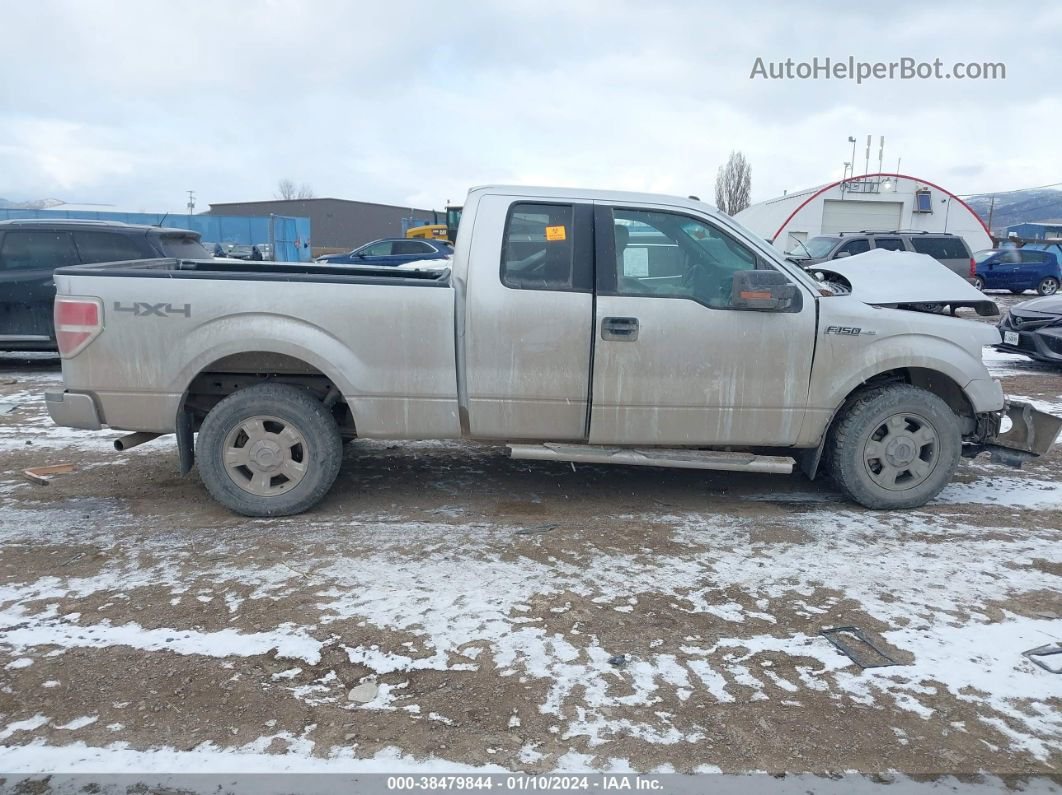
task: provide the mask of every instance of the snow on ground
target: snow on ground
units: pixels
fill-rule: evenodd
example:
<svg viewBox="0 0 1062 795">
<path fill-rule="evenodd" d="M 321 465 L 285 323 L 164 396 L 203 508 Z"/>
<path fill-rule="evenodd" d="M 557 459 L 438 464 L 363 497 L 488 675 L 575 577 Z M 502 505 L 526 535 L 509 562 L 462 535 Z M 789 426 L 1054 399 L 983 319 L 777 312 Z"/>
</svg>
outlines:
<svg viewBox="0 0 1062 795">
<path fill-rule="evenodd" d="M 917 722 L 940 721 L 940 701 L 977 706 L 976 715 L 953 731 L 1004 738 L 1012 751 L 1048 765 L 1062 743 L 1056 681 L 1021 655 L 1025 649 L 1062 639 L 1058 614 L 1022 609 L 1032 595 L 1058 593 L 1060 483 L 1042 470 L 1036 477 L 973 466 L 975 481 L 952 483 L 924 510 L 891 513 L 863 512 L 821 485 L 710 497 L 696 510 L 600 513 L 542 499 L 521 482 L 463 465 L 461 442 L 402 444 L 420 454 L 446 457 L 448 475 L 464 485 L 413 518 L 418 487 L 388 507 L 272 520 L 182 520 L 179 512 L 131 515 L 125 501 L 106 495 L 47 497 L 10 474 L 0 482 L 0 546 L 17 553 L 37 545 L 107 550 L 100 565 L 73 575 L 63 565 L 8 576 L 0 587 L 0 650 L 9 656 L 4 675 L 26 674 L 75 651 L 125 649 L 176 660 L 270 658 L 284 663 L 267 678 L 306 708 L 348 704 L 346 683 L 332 670 L 306 672 L 335 651 L 371 672 L 364 680 L 391 677 L 364 710 L 451 729 L 454 721 L 418 698 L 402 674 L 494 672 L 499 683 L 518 681 L 542 686 L 538 714 L 548 718 L 553 736 L 587 750 L 553 758 L 556 769 L 590 768 L 594 749 L 623 738 L 657 748 L 704 747 L 706 730 L 683 720 L 683 705 L 692 701 L 802 709 L 817 698 L 898 710 Z M 124 724 L 91 709 L 60 717 L 38 709 L 15 719 L 0 713 L 0 769 L 13 772 L 142 770 L 379 772 L 502 771 L 502 767 L 410 758 L 403 747 L 355 759 L 351 748 L 321 747 L 305 733 L 278 732 L 241 745 L 135 751 L 123 741 Z M 36 448 L 85 454 L 83 468 L 119 465 L 109 446 L 116 433 L 54 428 L 44 414 L 40 391 L 58 384 L 58 372 L 19 376 L 17 423 L 0 423 L 0 452 Z M 902 656 L 902 666 L 860 670 L 817 633 L 839 617 L 867 627 Z M 532 555 L 547 538 L 513 535 L 519 524 L 493 513 L 498 492 L 542 509 L 535 522 L 554 521 L 579 525 L 587 541 Z M 171 606 L 195 603 L 222 616 L 212 629 L 150 624 L 152 616 L 127 612 L 137 593 L 160 588 Z M 106 726 L 116 739 L 104 747 L 45 745 L 34 734 L 50 728 L 76 735 Z M 986 348 L 985 362 L 999 376 L 1044 375 L 1024 358 Z M 608 543 L 611 522 L 631 524 L 666 540 L 654 545 L 636 535 Z M 646 645 L 635 653 L 603 625 L 636 626 Z M 273 539 L 290 534 L 294 540 L 279 558 L 247 554 Z M 301 620 L 275 617 L 266 606 L 300 600 Z M 648 602 L 677 619 L 670 630 L 646 621 Z M 388 479 L 391 471 L 369 458 L 360 475 Z M 475 483 L 493 479 L 495 493 L 479 505 Z M 630 769 L 628 759 L 593 760 L 593 768 Z M 1059 412 L 1062 401 L 1043 395 L 1023 400 Z M 527 740 L 519 760 L 534 763 L 541 742 Z M 366 442 L 364 449 L 385 460 L 389 443 Z M 348 631 L 352 624 L 380 636 L 362 643 Z M 239 623 L 246 609 L 258 607 L 255 627 Z M 288 744 L 284 755 L 265 751 L 278 737 Z M 83 614 L 68 607 L 81 601 L 102 606 Z M 211 537 L 207 557 L 190 539 Z"/>
</svg>

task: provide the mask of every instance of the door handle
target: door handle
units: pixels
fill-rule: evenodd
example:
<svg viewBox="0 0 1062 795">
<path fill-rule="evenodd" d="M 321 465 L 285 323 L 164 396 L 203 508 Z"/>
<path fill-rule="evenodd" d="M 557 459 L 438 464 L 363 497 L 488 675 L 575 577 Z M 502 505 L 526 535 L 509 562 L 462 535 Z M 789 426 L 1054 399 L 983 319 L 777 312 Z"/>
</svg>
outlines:
<svg viewBox="0 0 1062 795">
<path fill-rule="evenodd" d="M 623 341 L 636 341 L 639 333 L 639 319 L 631 317 L 606 317 L 602 319 L 601 336 L 602 340 Z"/>
</svg>

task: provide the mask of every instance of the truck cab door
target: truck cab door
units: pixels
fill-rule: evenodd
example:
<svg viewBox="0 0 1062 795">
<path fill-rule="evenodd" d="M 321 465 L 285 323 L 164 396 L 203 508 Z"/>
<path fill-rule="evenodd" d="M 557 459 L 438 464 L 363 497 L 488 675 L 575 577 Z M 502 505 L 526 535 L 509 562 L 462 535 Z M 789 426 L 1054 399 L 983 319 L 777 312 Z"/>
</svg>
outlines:
<svg viewBox="0 0 1062 795">
<path fill-rule="evenodd" d="M 52 310 L 55 293 L 53 273 L 56 268 L 77 264 L 78 260 L 69 231 L 61 231 L 16 229 L 5 232 L 0 243 L 0 349 L 5 342 L 20 345 L 45 343 L 54 338 Z"/>
<path fill-rule="evenodd" d="M 734 272 L 773 268 L 756 251 L 705 218 L 665 208 L 612 204 L 596 207 L 597 286 L 590 442 L 601 444 L 687 445 L 788 445 L 797 442 L 806 407 L 816 328 L 815 304 L 809 289 L 794 281 L 798 300 L 786 311 L 750 311 L 733 306 L 731 291 Z"/>
<path fill-rule="evenodd" d="M 468 256 L 463 337 L 459 339 L 465 395 L 460 400 L 467 408 L 463 431 L 474 438 L 557 440 L 586 440 L 593 316 L 593 208 L 591 202 L 555 201 L 488 194 L 479 200 Z"/>
</svg>

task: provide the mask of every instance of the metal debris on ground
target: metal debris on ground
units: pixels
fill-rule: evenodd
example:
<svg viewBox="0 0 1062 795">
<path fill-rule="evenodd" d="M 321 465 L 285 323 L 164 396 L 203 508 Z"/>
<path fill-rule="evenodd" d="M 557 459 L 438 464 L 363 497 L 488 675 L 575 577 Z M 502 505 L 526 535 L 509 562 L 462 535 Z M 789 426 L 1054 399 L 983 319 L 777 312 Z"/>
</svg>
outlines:
<svg viewBox="0 0 1062 795">
<path fill-rule="evenodd" d="M 16 403 L 0 402 L 0 415 L 11 413 L 19 408 L 19 404 Z"/>
<path fill-rule="evenodd" d="M 611 666 L 618 667 L 624 667 L 629 662 L 626 656 L 622 654 L 610 657 L 608 661 Z"/>
<path fill-rule="evenodd" d="M 860 629 L 854 626 L 841 626 L 822 630 L 820 634 L 825 637 L 828 641 L 862 668 L 895 666 L 901 664 L 883 651 L 870 641 Z M 858 643 L 850 643 L 845 636 L 853 636 Z"/>
<path fill-rule="evenodd" d="M 23 470 L 23 475 L 32 482 L 42 485 L 46 485 L 50 483 L 53 476 L 72 473 L 76 470 L 73 464 L 60 464 L 54 465 L 31 468 Z"/>
<path fill-rule="evenodd" d="M 1038 666 L 1050 673 L 1057 674 L 1062 673 L 1062 657 L 1058 657 L 1059 663 L 1058 667 L 1050 667 L 1044 658 L 1055 655 L 1062 655 L 1062 642 L 1055 642 L 1031 649 L 1022 653 L 1025 657 Z"/>
<path fill-rule="evenodd" d="M 515 531 L 515 534 L 524 535 L 544 534 L 560 526 L 556 524 L 546 524 L 528 528 L 522 528 Z"/>
</svg>

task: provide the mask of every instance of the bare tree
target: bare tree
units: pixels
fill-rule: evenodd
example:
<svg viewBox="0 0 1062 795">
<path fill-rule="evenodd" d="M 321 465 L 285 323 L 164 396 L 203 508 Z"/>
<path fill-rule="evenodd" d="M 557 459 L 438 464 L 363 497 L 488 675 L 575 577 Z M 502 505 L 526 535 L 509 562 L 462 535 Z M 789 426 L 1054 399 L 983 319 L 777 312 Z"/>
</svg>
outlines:
<svg viewBox="0 0 1062 795">
<path fill-rule="evenodd" d="M 284 200 L 302 200 L 315 198 L 314 192 L 311 186 L 307 183 L 303 183 L 299 186 L 291 179 L 286 177 L 279 180 L 277 184 L 277 193 L 274 194 L 276 198 Z"/>
<path fill-rule="evenodd" d="M 274 194 L 276 199 L 289 200 L 296 198 L 296 186 L 293 180 L 289 178 L 281 178 L 277 184 L 277 193 Z"/>
<path fill-rule="evenodd" d="M 715 200 L 717 208 L 730 215 L 734 215 L 749 206 L 750 202 L 751 182 L 751 167 L 741 151 L 732 151 L 725 166 L 719 166 L 715 186 Z"/>
</svg>

